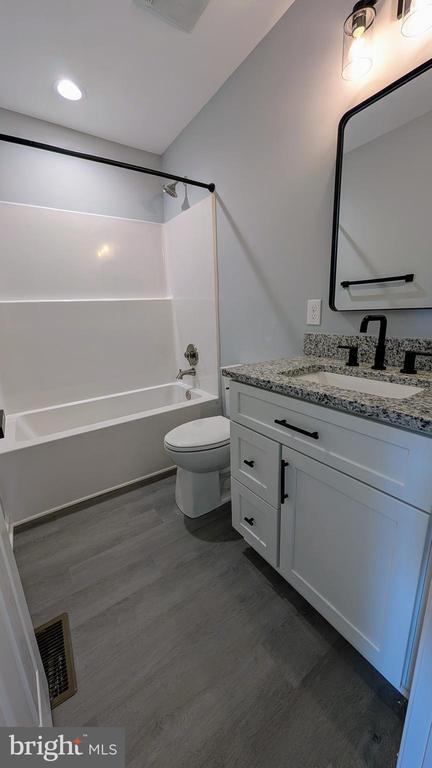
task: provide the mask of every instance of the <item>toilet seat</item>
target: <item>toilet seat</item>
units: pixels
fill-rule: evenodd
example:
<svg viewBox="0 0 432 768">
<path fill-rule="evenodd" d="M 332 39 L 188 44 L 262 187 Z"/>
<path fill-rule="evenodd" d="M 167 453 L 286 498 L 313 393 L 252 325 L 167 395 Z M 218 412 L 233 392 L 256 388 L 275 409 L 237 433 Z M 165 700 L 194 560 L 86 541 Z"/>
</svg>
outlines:
<svg viewBox="0 0 432 768">
<path fill-rule="evenodd" d="M 179 452 L 189 452 L 209 450 L 229 445 L 230 441 L 230 421 L 222 416 L 217 416 L 196 420 L 180 425 L 169 432 L 165 437 L 165 446 L 172 451 Z"/>
</svg>

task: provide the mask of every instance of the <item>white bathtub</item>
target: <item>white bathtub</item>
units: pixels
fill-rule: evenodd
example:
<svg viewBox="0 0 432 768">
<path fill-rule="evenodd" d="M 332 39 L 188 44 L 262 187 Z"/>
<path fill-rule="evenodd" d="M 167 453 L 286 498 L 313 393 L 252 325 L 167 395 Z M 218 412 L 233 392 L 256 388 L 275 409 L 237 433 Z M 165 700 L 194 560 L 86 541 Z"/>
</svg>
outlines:
<svg viewBox="0 0 432 768">
<path fill-rule="evenodd" d="M 0 485 L 3 503 L 11 521 L 16 524 L 159 473 L 171 466 L 163 448 L 163 438 L 169 430 L 187 421 L 220 413 L 219 398 L 180 382 L 176 382 L 27 412 L 6 415 L 5 438 L 0 441 Z"/>
</svg>

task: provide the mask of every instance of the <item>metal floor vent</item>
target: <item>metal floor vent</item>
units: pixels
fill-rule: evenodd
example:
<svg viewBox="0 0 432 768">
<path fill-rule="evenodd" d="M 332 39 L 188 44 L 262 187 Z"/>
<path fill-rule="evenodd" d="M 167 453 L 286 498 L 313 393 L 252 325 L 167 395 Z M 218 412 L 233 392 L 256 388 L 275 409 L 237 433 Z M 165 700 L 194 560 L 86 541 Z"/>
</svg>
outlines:
<svg viewBox="0 0 432 768">
<path fill-rule="evenodd" d="M 77 687 L 68 615 L 63 613 L 37 628 L 35 632 L 37 641 L 48 683 L 50 701 L 52 709 L 59 705 L 76 693 Z"/>
</svg>

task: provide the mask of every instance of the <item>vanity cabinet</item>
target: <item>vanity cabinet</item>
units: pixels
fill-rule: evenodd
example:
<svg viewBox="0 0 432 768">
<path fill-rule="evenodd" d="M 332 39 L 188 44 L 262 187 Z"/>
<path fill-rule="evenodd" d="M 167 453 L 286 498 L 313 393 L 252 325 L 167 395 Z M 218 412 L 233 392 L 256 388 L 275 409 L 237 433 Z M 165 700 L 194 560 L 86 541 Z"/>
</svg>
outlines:
<svg viewBox="0 0 432 768">
<path fill-rule="evenodd" d="M 233 382 L 231 386 L 232 500 L 233 525 L 252 546 L 395 686 L 406 694 L 409 688 L 412 651 L 425 577 L 426 547 L 432 498 L 427 466 L 432 467 L 432 439 L 280 395 Z"/>
</svg>

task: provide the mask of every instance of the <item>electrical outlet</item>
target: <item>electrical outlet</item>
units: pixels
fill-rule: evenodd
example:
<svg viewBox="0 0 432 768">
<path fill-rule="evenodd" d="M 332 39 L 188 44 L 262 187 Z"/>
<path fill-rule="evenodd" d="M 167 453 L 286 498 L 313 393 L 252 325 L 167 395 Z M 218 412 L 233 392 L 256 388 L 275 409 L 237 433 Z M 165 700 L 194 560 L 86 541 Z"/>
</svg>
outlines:
<svg viewBox="0 0 432 768">
<path fill-rule="evenodd" d="M 307 325 L 321 325 L 321 307 L 322 303 L 321 299 L 313 299 L 307 301 Z"/>
</svg>

